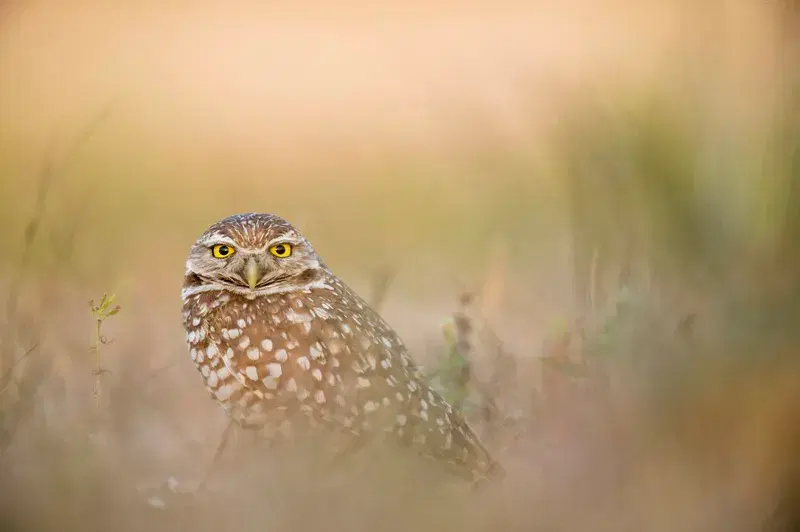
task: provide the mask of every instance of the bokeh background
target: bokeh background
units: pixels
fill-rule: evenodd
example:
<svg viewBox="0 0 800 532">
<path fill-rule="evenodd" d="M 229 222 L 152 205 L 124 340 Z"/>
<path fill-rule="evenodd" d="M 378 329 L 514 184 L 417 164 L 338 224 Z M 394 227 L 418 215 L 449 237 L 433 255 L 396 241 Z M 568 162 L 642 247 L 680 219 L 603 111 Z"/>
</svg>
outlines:
<svg viewBox="0 0 800 532">
<path fill-rule="evenodd" d="M 0 4 L 0 409 L 0 524 L 14 530 L 264 529 L 399 530 L 760 530 L 763 522 L 788 526 L 800 438 L 800 387 L 797 240 L 800 236 L 800 4 L 789 0 L 604 0 L 370 3 L 366 2 L 115 2 L 6 0 Z M 469 381 L 441 380 L 464 407 L 510 473 L 506 482 L 476 503 L 421 487 L 409 489 L 386 470 L 310 487 L 292 467 L 278 474 L 270 451 L 247 451 L 247 436 L 238 437 L 208 495 L 182 496 L 201 480 L 227 423 L 200 383 L 186 351 L 180 320 L 180 289 L 187 250 L 207 225 L 234 212 L 271 211 L 297 224 L 336 273 L 378 306 L 430 373 L 468 362 L 473 372 Z M 103 323 L 100 341 L 89 303 L 108 293 L 122 309 Z"/>
</svg>

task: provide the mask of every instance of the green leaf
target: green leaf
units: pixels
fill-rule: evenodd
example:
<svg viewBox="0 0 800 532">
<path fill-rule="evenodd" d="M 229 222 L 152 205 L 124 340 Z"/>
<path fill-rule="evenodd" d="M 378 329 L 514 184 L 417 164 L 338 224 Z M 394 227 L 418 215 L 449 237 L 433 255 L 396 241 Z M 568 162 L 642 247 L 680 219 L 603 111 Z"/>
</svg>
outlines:
<svg viewBox="0 0 800 532">
<path fill-rule="evenodd" d="M 114 301 L 116 296 L 113 294 L 111 295 L 104 295 L 100 305 L 100 308 L 101 312 L 105 312 L 113 302 Z"/>
</svg>

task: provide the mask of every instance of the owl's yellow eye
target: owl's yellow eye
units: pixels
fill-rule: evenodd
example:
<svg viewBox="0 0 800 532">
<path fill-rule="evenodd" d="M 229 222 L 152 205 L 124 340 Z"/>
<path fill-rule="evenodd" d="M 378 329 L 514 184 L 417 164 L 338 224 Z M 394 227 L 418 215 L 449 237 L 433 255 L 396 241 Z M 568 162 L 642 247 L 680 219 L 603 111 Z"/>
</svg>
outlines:
<svg viewBox="0 0 800 532">
<path fill-rule="evenodd" d="M 231 256 L 235 253 L 235 249 L 231 246 L 224 244 L 219 244 L 212 247 L 212 255 L 216 258 L 227 258 Z"/>
<path fill-rule="evenodd" d="M 276 257 L 283 258 L 289 257 L 292 252 L 292 248 L 291 244 L 285 243 L 282 243 L 271 246 L 269 249 L 270 253 Z"/>
</svg>

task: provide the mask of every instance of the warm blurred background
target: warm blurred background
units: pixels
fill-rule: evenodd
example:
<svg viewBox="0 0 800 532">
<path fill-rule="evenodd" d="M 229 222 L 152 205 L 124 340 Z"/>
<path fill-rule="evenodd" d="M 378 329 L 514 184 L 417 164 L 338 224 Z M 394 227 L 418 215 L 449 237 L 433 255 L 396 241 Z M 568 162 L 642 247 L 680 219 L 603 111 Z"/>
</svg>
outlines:
<svg viewBox="0 0 800 532">
<path fill-rule="evenodd" d="M 398 3 L 393 7 L 363 2 L 269 2 L 5 0 L 0 12 L 0 528 L 18 530 L 268 529 L 389 530 L 760 530 L 764 521 L 790 529 L 791 485 L 800 470 L 800 283 L 800 4 L 792 0 L 591 0 Z M 379 307 L 446 392 L 464 407 L 511 473 L 507 482 L 479 505 L 394 489 L 384 476 L 337 486 L 322 494 L 274 472 L 267 451 L 244 460 L 231 450 L 211 496 L 183 505 L 166 483 L 191 490 L 201 479 L 226 422 L 208 396 L 187 354 L 180 319 L 180 290 L 186 253 L 197 236 L 216 219 L 246 211 L 272 211 L 299 225 L 334 271 Z M 86 303 L 113 292 L 122 310 L 103 323 L 99 357 L 95 321 Z M 471 379 L 448 378 L 449 367 L 467 362 Z M 334 491 L 353 495 L 330 502 Z"/>
</svg>

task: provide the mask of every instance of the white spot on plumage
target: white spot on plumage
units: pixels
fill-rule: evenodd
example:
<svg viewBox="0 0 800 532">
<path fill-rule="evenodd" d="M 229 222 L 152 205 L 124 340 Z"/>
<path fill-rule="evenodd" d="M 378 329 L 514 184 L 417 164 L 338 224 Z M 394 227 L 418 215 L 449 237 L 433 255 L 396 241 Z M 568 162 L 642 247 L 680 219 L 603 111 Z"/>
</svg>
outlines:
<svg viewBox="0 0 800 532">
<path fill-rule="evenodd" d="M 321 381 L 323 377 L 321 370 L 318 368 L 314 368 L 312 371 L 312 377 L 316 380 Z"/>
<path fill-rule="evenodd" d="M 357 382 L 357 387 L 360 388 L 366 388 L 371 386 L 371 384 L 369 380 L 365 378 L 361 377 L 358 377 Z"/>
<path fill-rule="evenodd" d="M 405 425 L 407 421 L 407 417 L 403 414 L 399 414 L 396 418 L 397 423 L 401 426 L 403 426 Z"/>
<path fill-rule="evenodd" d="M 204 365 L 202 366 L 201 367 L 201 373 L 205 378 L 209 377 L 210 373 L 210 369 L 208 366 Z"/>
<path fill-rule="evenodd" d="M 192 325 L 195 326 L 195 327 L 199 325 L 201 320 L 200 319 L 199 317 L 194 317 L 192 320 Z"/>
<path fill-rule="evenodd" d="M 281 376 L 282 374 L 282 367 L 280 364 L 276 363 L 270 363 L 268 364 L 267 365 L 267 369 L 270 375 L 276 377 L 276 378 Z"/>
<path fill-rule="evenodd" d="M 288 359 L 288 355 L 285 349 L 280 349 L 275 352 L 275 359 L 279 362 L 284 362 Z"/>
<path fill-rule="evenodd" d="M 224 379 L 230 376 L 230 373 L 227 367 L 223 366 L 217 370 L 217 374 L 220 379 Z"/>
<path fill-rule="evenodd" d="M 297 360 L 297 364 L 303 369 L 307 371 L 311 368 L 310 363 L 307 357 L 299 357 Z"/>
<path fill-rule="evenodd" d="M 272 351 L 273 345 L 273 343 L 271 339 L 266 339 L 262 340 L 261 345 L 262 349 L 263 349 L 268 352 Z"/>
<path fill-rule="evenodd" d="M 292 391 L 297 391 L 297 384 L 294 378 L 290 378 L 286 383 L 286 390 L 291 392 Z"/>
<path fill-rule="evenodd" d="M 322 347 L 320 343 L 316 342 L 310 346 L 309 350 L 310 354 L 313 359 L 321 358 L 323 356 Z"/>
<path fill-rule="evenodd" d="M 233 393 L 234 389 L 229 383 L 220 387 L 215 393 L 217 400 L 224 401 L 230 398 Z"/>
<path fill-rule="evenodd" d="M 369 412 L 367 413 L 373 412 L 377 409 L 379 405 L 375 402 L 370 400 L 365 403 L 363 407 L 365 412 Z"/>
<path fill-rule="evenodd" d="M 236 339 L 241 334 L 241 330 L 237 329 L 233 328 L 235 329 L 229 329 L 228 331 L 228 335 L 230 339 Z"/>
<path fill-rule="evenodd" d="M 213 388 L 217 386 L 219 380 L 216 372 L 213 372 L 208 376 L 207 381 L 207 385 Z"/>
<path fill-rule="evenodd" d="M 256 367 L 254 366 L 248 366 L 246 369 L 245 374 L 246 372 L 247 377 L 254 381 L 258 381 L 258 372 Z"/>
<path fill-rule="evenodd" d="M 248 358 L 251 360 L 255 361 L 259 359 L 260 357 L 260 353 L 259 349 L 255 347 L 252 347 L 247 349 L 246 353 Z"/>
<path fill-rule="evenodd" d="M 315 398 L 316 402 L 321 404 L 325 402 L 326 400 L 324 393 L 322 390 L 317 390 L 315 393 Z"/>
<path fill-rule="evenodd" d="M 247 324 L 245 320 L 244 319 L 241 319 L 237 320 L 237 326 L 242 329 L 246 327 Z M 245 307 L 246 309 L 246 305 L 245 303 Z"/>
<path fill-rule="evenodd" d="M 240 341 L 238 345 L 240 350 L 244 350 L 247 349 L 250 344 L 250 340 L 249 336 L 243 336 Z"/>
<path fill-rule="evenodd" d="M 262 382 L 266 388 L 270 390 L 274 390 L 278 388 L 278 382 L 275 376 L 270 375 L 261 380 L 263 381 Z"/>
</svg>

